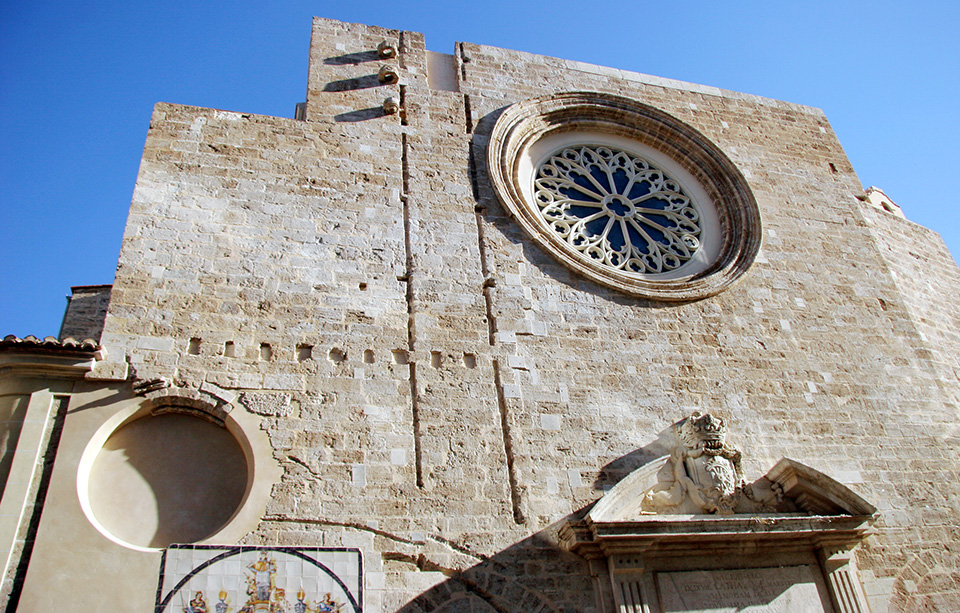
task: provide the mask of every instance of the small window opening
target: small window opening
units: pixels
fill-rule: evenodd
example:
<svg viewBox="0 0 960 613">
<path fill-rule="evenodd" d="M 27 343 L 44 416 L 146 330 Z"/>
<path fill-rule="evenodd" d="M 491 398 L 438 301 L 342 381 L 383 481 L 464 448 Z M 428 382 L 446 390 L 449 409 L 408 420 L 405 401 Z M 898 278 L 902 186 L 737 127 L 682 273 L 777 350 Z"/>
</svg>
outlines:
<svg viewBox="0 0 960 613">
<path fill-rule="evenodd" d="M 392 351 L 392 356 L 394 364 L 399 364 L 403 365 L 408 363 L 408 353 L 404 350 L 397 349 Z"/>
<path fill-rule="evenodd" d="M 226 341 L 224 347 L 224 351 L 223 355 L 226 357 L 231 357 L 231 358 L 236 356 L 236 352 L 235 343 L 232 341 Z"/>
<path fill-rule="evenodd" d="M 468 353 L 464 353 L 463 358 L 463 362 L 465 367 L 472 369 L 476 367 L 476 358 L 474 354 Z"/>
<path fill-rule="evenodd" d="M 308 344 L 301 344 L 297 346 L 297 361 L 302 362 L 312 359 L 313 346 Z"/>
<path fill-rule="evenodd" d="M 337 363 L 343 363 L 346 359 L 346 353 L 338 348 L 332 348 L 328 354 L 328 358 L 330 362 Z"/>
<path fill-rule="evenodd" d="M 368 349 L 363 352 L 363 361 L 368 364 L 371 364 L 375 362 L 374 353 L 372 350 Z"/>
<path fill-rule="evenodd" d="M 438 369 L 441 365 L 441 353 L 438 351 L 431 351 L 431 366 Z"/>
<path fill-rule="evenodd" d="M 259 356 L 261 361 L 270 361 L 273 356 L 272 347 L 267 343 L 261 343 L 260 347 Z"/>
<path fill-rule="evenodd" d="M 190 338 L 188 346 L 188 354 L 193 355 L 199 355 L 200 351 L 201 339 L 197 338 Z"/>
</svg>

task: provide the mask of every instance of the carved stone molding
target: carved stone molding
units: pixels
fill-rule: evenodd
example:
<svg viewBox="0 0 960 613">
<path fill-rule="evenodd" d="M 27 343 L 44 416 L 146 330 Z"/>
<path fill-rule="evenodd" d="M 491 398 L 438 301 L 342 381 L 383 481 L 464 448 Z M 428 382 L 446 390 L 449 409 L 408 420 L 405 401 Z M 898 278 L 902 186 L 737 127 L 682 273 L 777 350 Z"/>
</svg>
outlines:
<svg viewBox="0 0 960 613">
<path fill-rule="evenodd" d="M 33 376 L 76 378 L 82 377 L 93 370 L 98 363 L 106 359 L 106 350 L 91 338 L 81 341 L 70 338 L 59 340 L 53 337 L 39 338 L 30 335 L 22 339 L 11 334 L 0 340 L 0 376 L 11 374 L 22 377 Z"/>
<path fill-rule="evenodd" d="M 778 606 L 796 607 L 799 599 L 816 610 L 846 612 L 868 612 L 852 552 L 872 531 L 877 509 L 849 489 L 811 467 L 782 458 L 766 475 L 748 484 L 739 469 L 740 452 L 726 442 L 724 423 L 714 416 L 695 413 L 673 427 L 675 441 L 672 453 L 634 471 L 607 493 L 582 520 L 569 521 L 560 531 L 561 545 L 591 562 L 591 569 L 606 569 L 615 601 L 603 605 L 608 610 L 651 613 L 676 608 L 660 599 L 673 597 L 674 583 L 695 582 L 698 590 L 711 581 L 735 585 L 753 582 L 750 602 L 736 602 L 736 591 L 724 595 L 735 606 L 769 605 L 761 591 L 765 584 L 783 583 L 782 593 L 770 596 Z"/>
<path fill-rule="evenodd" d="M 502 203 L 535 243 L 576 273 L 629 294 L 662 301 L 686 301 L 709 297 L 727 288 L 747 271 L 759 251 L 761 235 L 759 209 L 743 175 L 718 147 L 692 127 L 662 111 L 630 99 L 601 93 L 569 92 L 525 100 L 508 107 L 498 119 L 489 138 L 487 157 L 492 184 Z M 608 174 L 607 184 L 589 186 L 571 203 L 553 205 L 576 189 L 568 184 L 590 182 L 589 168 L 594 168 L 601 181 Z M 583 168 L 573 169 L 563 161 L 570 156 Z M 643 190 L 631 191 L 634 181 L 647 181 Z M 653 193 L 660 193 L 658 207 L 648 204 Z M 618 169 L 626 171 L 626 181 L 612 177 Z M 589 213 L 575 210 L 591 206 Z M 620 237 L 608 241 L 610 232 Z M 581 227 L 588 221 L 597 227 Z"/>
</svg>

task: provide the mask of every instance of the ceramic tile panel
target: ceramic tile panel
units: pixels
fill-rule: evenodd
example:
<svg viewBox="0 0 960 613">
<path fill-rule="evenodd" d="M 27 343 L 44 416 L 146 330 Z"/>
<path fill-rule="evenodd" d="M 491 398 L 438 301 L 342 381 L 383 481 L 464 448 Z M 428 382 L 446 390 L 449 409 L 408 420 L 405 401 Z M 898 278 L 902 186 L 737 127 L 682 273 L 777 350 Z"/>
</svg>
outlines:
<svg viewBox="0 0 960 613">
<path fill-rule="evenodd" d="M 283 547 L 233 547 L 174 545 L 165 551 L 161 564 L 155 613 L 362 613 L 362 566 L 360 550 L 351 548 Z"/>
</svg>

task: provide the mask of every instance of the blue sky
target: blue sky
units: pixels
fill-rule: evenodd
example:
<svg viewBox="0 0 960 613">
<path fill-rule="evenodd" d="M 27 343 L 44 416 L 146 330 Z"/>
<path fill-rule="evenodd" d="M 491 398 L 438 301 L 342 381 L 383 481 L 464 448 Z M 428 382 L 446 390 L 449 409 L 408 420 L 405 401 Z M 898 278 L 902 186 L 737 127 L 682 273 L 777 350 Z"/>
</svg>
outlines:
<svg viewBox="0 0 960 613">
<path fill-rule="evenodd" d="M 825 110 L 864 186 L 877 185 L 899 204 L 909 219 L 941 233 L 955 257 L 960 256 L 960 147 L 957 101 L 960 97 L 960 11 L 954 3 L 936 2 L 647 2 L 643 0 L 595 2 L 382 2 L 303 1 L 265 2 L 151 2 L 2 0 L 0 10 L 0 335 L 57 335 L 69 286 L 111 283 L 152 106 L 159 101 L 289 117 L 305 96 L 310 22 L 312 15 L 423 32 L 430 50 L 451 53 L 455 41 L 475 42 L 605 65 L 816 106 Z"/>
</svg>

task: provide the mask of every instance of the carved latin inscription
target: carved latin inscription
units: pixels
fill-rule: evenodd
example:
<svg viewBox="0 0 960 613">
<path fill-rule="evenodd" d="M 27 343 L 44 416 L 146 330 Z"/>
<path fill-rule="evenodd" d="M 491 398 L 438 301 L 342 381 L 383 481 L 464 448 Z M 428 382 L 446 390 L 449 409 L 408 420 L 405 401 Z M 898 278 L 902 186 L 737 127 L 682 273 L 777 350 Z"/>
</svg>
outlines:
<svg viewBox="0 0 960 613">
<path fill-rule="evenodd" d="M 787 567 L 732 570 L 670 572 L 657 573 L 657 581 L 661 598 L 661 607 L 664 612 L 704 612 L 797 613 L 822 613 L 833 610 L 824 603 L 815 573 L 808 565 Z"/>
</svg>

